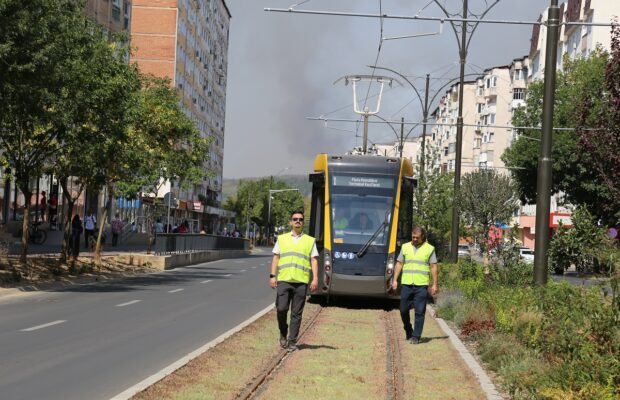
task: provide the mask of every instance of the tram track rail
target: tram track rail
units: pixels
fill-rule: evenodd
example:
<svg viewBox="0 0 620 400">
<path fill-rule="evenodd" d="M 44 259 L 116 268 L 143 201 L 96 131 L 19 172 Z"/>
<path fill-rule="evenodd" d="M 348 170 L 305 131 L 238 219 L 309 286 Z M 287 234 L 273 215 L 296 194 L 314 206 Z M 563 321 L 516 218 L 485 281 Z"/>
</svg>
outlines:
<svg viewBox="0 0 620 400">
<path fill-rule="evenodd" d="M 234 398 L 237 400 L 248 400 L 258 398 L 267 387 L 271 377 L 275 374 L 286 361 L 289 356 L 293 354 L 286 349 L 282 349 L 279 353 L 272 358 L 269 362 L 251 382 L 247 384 L 245 388 Z M 318 307 L 316 311 L 310 317 L 307 324 L 303 325 L 299 335 L 299 342 L 303 339 L 306 333 L 309 332 L 316 322 L 324 307 Z"/>
<path fill-rule="evenodd" d="M 386 367 L 387 375 L 386 400 L 401 400 L 405 398 L 404 393 L 404 383 L 403 366 L 401 356 L 401 342 L 399 339 L 397 324 L 394 320 L 394 312 L 386 310 L 382 313 L 383 324 L 385 328 L 386 338 Z"/>
</svg>

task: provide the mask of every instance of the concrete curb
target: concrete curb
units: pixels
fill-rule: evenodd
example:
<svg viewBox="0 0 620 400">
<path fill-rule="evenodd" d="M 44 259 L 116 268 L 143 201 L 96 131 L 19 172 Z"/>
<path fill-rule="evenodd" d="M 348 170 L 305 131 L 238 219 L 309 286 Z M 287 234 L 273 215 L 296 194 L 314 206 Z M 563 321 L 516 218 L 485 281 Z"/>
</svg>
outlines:
<svg viewBox="0 0 620 400">
<path fill-rule="evenodd" d="M 432 316 L 444 332 L 449 338 L 455 348 L 466 364 L 477 378 L 482 389 L 485 392 L 487 400 L 502 400 L 502 396 L 501 396 L 485 371 L 473 356 L 468 350 L 460 339 L 443 319 L 437 317 L 435 309 L 429 306 L 431 316 Z"/>
<path fill-rule="evenodd" d="M 111 398 L 111 400 L 124 400 L 128 399 L 171 374 L 188 363 L 195 358 L 201 355 L 234 334 L 252 323 L 276 307 L 274 304 L 267 307 L 240 324 L 231 329 L 209 342 L 166 367 L 135 385 L 118 394 Z"/>
</svg>

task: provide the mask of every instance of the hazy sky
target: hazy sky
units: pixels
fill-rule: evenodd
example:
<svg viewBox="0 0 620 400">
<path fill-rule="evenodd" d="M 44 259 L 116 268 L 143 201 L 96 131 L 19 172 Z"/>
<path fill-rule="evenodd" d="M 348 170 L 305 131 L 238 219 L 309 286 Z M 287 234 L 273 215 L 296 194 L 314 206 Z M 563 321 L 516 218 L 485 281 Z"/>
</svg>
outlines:
<svg viewBox="0 0 620 400">
<path fill-rule="evenodd" d="M 381 24 L 379 19 L 264 12 L 264 8 L 286 8 L 303 0 L 225 0 L 231 12 L 224 163 L 224 177 L 231 178 L 264 176 L 277 173 L 288 167 L 286 174 L 304 174 L 310 172 L 315 155 L 322 152 L 334 154 L 344 153 L 361 142 L 362 127 L 353 123 L 310 121 L 305 117 L 319 117 L 354 119 L 352 87 L 333 83 L 342 76 L 354 74 L 372 74 L 371 65 L 384 66 L 398 71 L 410 78 L 423 96 L 425 74 L 430 73 L 432 78 L 431 94 L 450 79 L 458 77 L 458 47 L 452 27 L 446 22 L 441 34 L 409 39 L 383 41 L 379 52 Z M 467 73 L 476 73 L 493 66 L 506 65 L 529 52 L 532 27 L 528 25 L 498 25 L 484 24 L 476 30 L 469 48 Z M 440 8 L 426 0 L 311 0 L 296 9 L 378 14 L 380 5 L 384 14 L 412 16 L 428 5 L 419 15 L 442 17 Z M 385 89 L 379 114 L 386 119 L 416 121 L 421 120 L 420 104 L 411 88 L 405 84 Z M 551 1 L 543 0 L 501 0 L 487 15 L 487 19 L 535 21 Z M 424 21 L 383 20 L 383 37 L 440 32 L 439 22 Z M 396 139 L 394 132 L 386 125 L 370 124 L 369 135 L 370 142 L 389 142 Z M 471 12 L 480 13 L 492 0 L 469 0 Z M 451 12 L 462 11 L 462 0 L 439 0 Z M 375 83 L 370 89 L 369 106 L 375 108 L 378 87 Z M 361 103 L 366 96 L 367 87 L 361 87 L 357 94 Z"/>
</svg>

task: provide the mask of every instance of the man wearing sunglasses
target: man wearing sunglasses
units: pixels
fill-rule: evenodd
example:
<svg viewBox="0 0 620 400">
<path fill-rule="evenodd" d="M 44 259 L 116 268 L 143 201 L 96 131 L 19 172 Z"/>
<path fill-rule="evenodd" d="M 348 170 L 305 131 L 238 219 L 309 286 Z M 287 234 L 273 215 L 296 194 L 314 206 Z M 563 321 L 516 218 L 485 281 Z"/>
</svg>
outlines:
<svg viewBox="0 0 620 400">
<path fill-rule="evenodd" d="M 292 231 L 278 236 L 277 241 L 273 249 L 273 257 L 270 276 L 270 286 L 277 291 L 276 303 L 277 317 L 280 333 L 280 346 L 291 351 L 297 350 L 297 340 L 307 293 L 308 286 L 310 282 L 310 290 L 315 291 L 318 286 L 318 253 L 314 238 L 303 233 L 304 214 L 300 211 L 294 211 L 291 216 L 290 224 Z M 290 331 L 287 322 L 287 315 L 291 308 Z"/>
</svg>

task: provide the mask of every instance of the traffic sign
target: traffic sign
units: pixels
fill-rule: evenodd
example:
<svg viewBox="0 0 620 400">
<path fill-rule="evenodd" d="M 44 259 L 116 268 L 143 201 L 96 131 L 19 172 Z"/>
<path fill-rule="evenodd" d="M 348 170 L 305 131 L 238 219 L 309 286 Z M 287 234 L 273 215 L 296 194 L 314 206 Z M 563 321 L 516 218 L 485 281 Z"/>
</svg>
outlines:
<svg viewBox="0 0 620 400">
<path fill-rule="evenodd" d="M 607 233 L 608 237 L 612 239 L 615 239 L 618 235 L 618 230 L 615 228 L 610 228 Z"/>
</svg>

